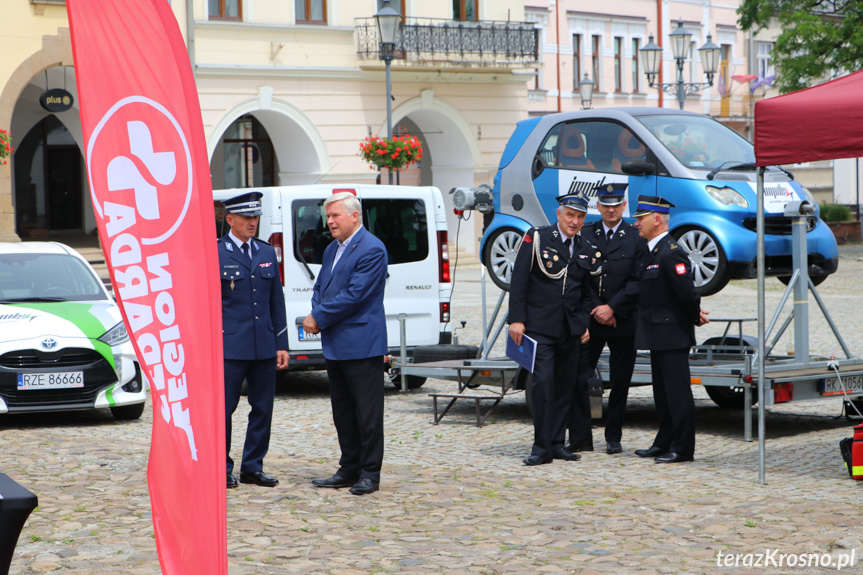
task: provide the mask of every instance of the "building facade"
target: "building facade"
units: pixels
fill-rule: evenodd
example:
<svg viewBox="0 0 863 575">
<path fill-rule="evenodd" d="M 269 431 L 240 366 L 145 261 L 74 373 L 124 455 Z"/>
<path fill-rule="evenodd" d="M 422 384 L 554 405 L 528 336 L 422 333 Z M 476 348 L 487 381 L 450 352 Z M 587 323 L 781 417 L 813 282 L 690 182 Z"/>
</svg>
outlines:
<svg viewBox="0 0 863 575">
<path fill-rule="evenodd" d="M 674 0 L 622 0 L 604 4 L 574 0 L 535 0 L 525 10 L 525 17 L 540 29 L 540 48 L 543 67 L 538 68 L 533 85 L 529 86 L 529 108 L 531 115 L 583 109 L 578 85 L 586 79 L 595 83 L 591 108 L 622 106 L 678 107 L 676 96 L 663 93 L 649 86 L 639 51 L 652 40 L 664 48 L 659 82 L 672 83 L 677 81 L 677 67 L 671 51 L 668 36 L 680 23 L 692 34 L 689 51 L 684 61 L 683 80 L 687 83 L 705 83 L 706 79 L 698 55 L 698 48 L 705 44 L 708 35 L 721 49 L 720 69 L 713 87 L 706 86 L 686 99 L 685 109 L 736 121 L 748 111 L 743 107 L 742 89 L 733 77 L 749 74 L 745 34 L 737 28 L 737 2 Z"/>
<path fill-rule="evenodd" d="M 383 6 L 380 0 L 175 0 L 170 3 L 186 41 L 196 77 L 214 188 L 283 185 L 322 182 L 375 182 L 377 175 L 358 156 L 360 142 L 369 135 L 387 135 L 385 66 L 379 57 L 374 14 Z M 410 133 L 421 140 L 425 154 L 419 166 L 405 174 L 403 182 L 437 186 L 446 194 L 454 186 L 490 183 L 507 140 L 516 122 L 528 116 L 526 82 L 537 65 L 536 29 L 524 21 L 524 5 L 516 0 L 396 0 L 392 6 L 404 15 L 397 59 L 392 64 L 392 119 L 396 134 Z M 8 164 L 0 166 L 0 240 L 55 238 L 72 233 L 91 233 L 95 228 L 82 152 L 83 144 L 66 7 L 64 0 L 17 0 L 4 10 L 6 22 L 0 41 L 5 57 L 0 64 L 0 128 L 11 130 L 15 150 Z M 66 111 L 47 111 L 38 101 L 48 90 L 63 89 L 75 103 Z M 469 253 L 476 252 L 479 218 L 461 230 L 460 245 Z"/>
</svg>

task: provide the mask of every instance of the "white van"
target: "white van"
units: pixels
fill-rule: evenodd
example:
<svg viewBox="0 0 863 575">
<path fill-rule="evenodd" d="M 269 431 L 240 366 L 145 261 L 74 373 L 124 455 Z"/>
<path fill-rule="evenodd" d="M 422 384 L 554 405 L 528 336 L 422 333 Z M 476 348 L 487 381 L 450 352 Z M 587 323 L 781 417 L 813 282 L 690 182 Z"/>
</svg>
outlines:
<svg viewBox="0 0 863 575">
<path fill-rule="evenodd" d="M 450 308 L 452 289 L 449 266 L 447 225 L 444 204 L 440 190 L 434 187 L 335 184 L 273 187 L 217 190 L 213 191 L 217 233 L 221 238 L 228 230 L 221 201 L 251 191 L 263 192 L 263 212 L 257 236 L 273 245 L 280 258 L 280 270 L 284 288 L 288 325 L 290 370 L 325 369 L 319 334 L 304 334 L 301 321 L 311 312 L 312 289 L 320 270 L 324 249 L 333 241 L 322 210 L 322 202 L 333 193 L 349 191 L 361 199 L 363 225 L 385 244 L 389 256 L 387 281 L 384 301 L 387 319 L 388 346 L 391 354 L 400 355 L 400 314 L 406 314 L 406 338 L 409 358 L 416 347 L 451 343 Z"/>
</svg>

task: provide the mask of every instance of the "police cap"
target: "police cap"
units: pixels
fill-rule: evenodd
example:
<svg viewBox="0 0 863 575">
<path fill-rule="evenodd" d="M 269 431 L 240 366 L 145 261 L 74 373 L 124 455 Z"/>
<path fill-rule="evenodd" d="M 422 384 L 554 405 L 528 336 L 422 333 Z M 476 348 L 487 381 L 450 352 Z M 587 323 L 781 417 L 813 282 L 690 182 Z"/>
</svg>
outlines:
<svg viewBox="0 0 863 575">
<path fill-rule="evenodd" d="M 628 186 L 628 182 L 618 182 L 616 183 L 611 183 L 598 185 L 595 189 L 597 192 L 597 202 L 605 206 L 616 206 L 622 204 L 625 200 L 625 193 Z"/>
<path fill-rule="evenodd" d="M 587 212 L 588 208 L 588 200 L 578 193 L 572 193 L 557 197 L 557 200 L 561 206 L 571 208 L 583 212 Z"/>
<path fill-rule="evenodd" d="M 661 213 L 666 214 L 670 213 L 670 208 L 676 207 L 675 205 L 661 197 L 657 196 L 651 196 L 639 195 L 638 198 L 637 210 L 634 216 L 636 218 L 644 216 L 651 213 Z"/>
<path fill-rule="evenodd" d="M 248 217 L 262 216 L 262 206 L 261 199 L 263 195 L 261 192 L 247 192 L 223 201 L 222 204 L 224 205 L 227 214 L 235 214 Z"/>
</svg>

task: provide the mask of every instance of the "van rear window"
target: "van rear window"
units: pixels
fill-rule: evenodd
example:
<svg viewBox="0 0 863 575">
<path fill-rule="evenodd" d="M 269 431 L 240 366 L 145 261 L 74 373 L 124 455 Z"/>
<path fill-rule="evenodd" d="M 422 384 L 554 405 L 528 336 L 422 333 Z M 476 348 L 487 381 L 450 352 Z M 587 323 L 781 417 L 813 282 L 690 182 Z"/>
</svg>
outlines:
<svg viewBox="0 0 863 575">
<path fill-rule="evenodd" d="M 362 204 L 364 226 L 382 241 L 387 248 L 390 264 L 410 263 L 425 260 L 429 253 L 428 228 L 425 205 L 422 200 L 404 199 L 363 199 Z M 303 260 L 308 264 L 321 264 L 325 247 L 334 241 L 326 225 L 326 218 L 322 208 L 323 200 L 297 200 L 292 203 L 292 212 L 294 235 L 294 255 L 298 261 Z"/>
</svg>

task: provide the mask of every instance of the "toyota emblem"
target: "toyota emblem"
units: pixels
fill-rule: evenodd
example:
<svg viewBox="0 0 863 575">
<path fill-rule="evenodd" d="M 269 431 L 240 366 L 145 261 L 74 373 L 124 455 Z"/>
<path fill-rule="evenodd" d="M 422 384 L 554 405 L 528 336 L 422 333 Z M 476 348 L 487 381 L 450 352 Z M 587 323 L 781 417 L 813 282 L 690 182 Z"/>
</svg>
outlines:
<svg viewBox="0 0 863 575">
<path fill-rule="evenodd" d="M 57 345 L 57 341 L 53 338 L 45 338 L 41 343 L 42 347 L 46 349 L 54 349 Z"/>
</svg>

